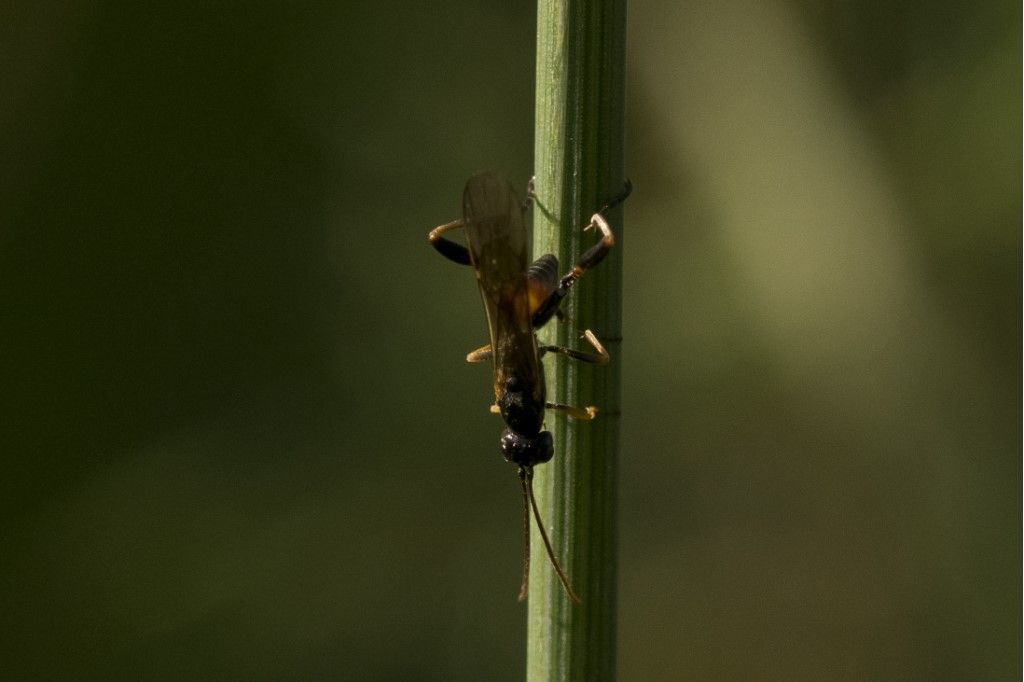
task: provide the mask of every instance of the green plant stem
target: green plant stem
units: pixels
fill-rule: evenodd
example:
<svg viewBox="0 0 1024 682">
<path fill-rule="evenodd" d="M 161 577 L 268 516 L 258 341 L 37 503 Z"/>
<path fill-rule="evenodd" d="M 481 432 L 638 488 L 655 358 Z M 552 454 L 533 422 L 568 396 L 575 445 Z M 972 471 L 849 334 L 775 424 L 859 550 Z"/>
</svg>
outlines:
<svg viewBox="0 0 1024 682">
<path fill-rule="evenodd" d="M 535 487 L 542 512 L 549 523 L 553 543 L 583 604 L 575 605 L 566 597 L 546 561 L 533 561 L 529 601 L 527 677 L 529 681 L 614 679 L 616 662 L 617 557 L 616 512 L 620 397 L 622 220 L 620 208 L 607 214 L 617 243 L 603 263 L 584 275 L 562 306 L 568 319 L 548 324 L 540 333 L 542 342 L 579 348 L 582 330 L 590 328 L 602 339 L 613 360 L 608 366 L 592 366 L 550 353 L 545 359 L 549 400 L 576 406 L 598 405 L 600 411 L 594 422 L 574 421 L 559 413 L 549 413 L 548 424 L 555 440 L 555 459 L 536 469 Z M 536 201 L 534 215 L 534 254 L 555 253 L 566 271 L 582 252 L 598 240 L 594 231 L 582 232 L 592 214 L 622 189 L 625 11 L 625 0 L 540 0 L 538 7 L 538 41 L 535 144 Z M 537 530 L 533 531 L 534 547 L 541 546 Z"/>
</svg>

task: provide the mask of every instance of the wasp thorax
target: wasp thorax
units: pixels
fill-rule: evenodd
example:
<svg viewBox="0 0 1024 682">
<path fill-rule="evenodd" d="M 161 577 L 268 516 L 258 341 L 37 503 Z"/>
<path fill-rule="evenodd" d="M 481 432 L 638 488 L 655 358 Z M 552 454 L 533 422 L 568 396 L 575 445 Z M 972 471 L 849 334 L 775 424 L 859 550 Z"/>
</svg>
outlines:
<svg viewBox="0 0 1024 682">
<path fill-rule="evenodd" d="M 541 430 L 543 422 L 544 403 L 536 399 L 530 387 L 518 377 L 512 376 L 506 380 L 504 388 L 497 402 L 501 414 L 510 431 L 530 437 L 534 436 Z"/>
</svg>

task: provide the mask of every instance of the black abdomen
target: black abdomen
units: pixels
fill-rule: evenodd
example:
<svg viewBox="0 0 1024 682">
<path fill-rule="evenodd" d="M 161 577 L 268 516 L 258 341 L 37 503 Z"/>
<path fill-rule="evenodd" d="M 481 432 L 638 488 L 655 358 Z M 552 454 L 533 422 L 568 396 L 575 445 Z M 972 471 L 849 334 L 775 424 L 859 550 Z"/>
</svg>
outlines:
<svg viewBox="0 0 1024 682">
<path fill-rule="evenodd" d="M 527 278 L 553 290 L 558 277 L 558 262 L 556 257 L 552 254 L 545 254 L 533 262 L 529 267 L 527 271 Z"/>
</svg>

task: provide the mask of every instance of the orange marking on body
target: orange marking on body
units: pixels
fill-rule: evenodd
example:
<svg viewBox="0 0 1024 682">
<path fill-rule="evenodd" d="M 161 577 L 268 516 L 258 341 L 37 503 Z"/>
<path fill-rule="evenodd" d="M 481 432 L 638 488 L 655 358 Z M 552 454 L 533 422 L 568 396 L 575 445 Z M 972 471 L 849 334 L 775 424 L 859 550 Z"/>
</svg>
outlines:
<svg viewBox="0 0 1024 682">
<path fill-rule="evenodd" d="M 550 295 L 554 288 L 540 281 L 529 279 L 528 284 L 529 307 L 531 316 Z"/>
</svg>

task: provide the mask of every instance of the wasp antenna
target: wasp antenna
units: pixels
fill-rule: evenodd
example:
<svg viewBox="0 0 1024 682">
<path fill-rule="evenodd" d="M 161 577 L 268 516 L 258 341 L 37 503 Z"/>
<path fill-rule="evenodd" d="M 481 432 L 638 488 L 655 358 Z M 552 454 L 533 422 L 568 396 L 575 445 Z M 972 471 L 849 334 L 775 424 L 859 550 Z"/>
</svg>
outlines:
<svg viewBox="0 0 1024 682">
<path fill-rule="evenodd" d="M 526 480 L 528 475 L 525 467 L 520 467 L 519 474 L 523 498 L 524 520 L 523 530 L 524 538 L 524 559 L 523 574 L 520 592 L 518 596 L 518 601 L 523 601 L 528 597 L 529 583 L 530 559 L 531 552 L 530 549 L 530 511 L 529 494 Z"/>
<path fill-rule="evenodd" d="M 555 557 L 553 550 L 535 500 L 532 483 L 533 477 L 532 467 L 521 467 L 520 472 L 521 480 L 525 489 L 531 507 L 550 561 L 566 593 L 573 602 L 578 604 L 582 601 L 574 592 L 563 570 Z M 527 565 L 529 556 L 529 544 L 527 540 Z M 527 581 L 524 576 L 524 589 Z"/>
</svg>

